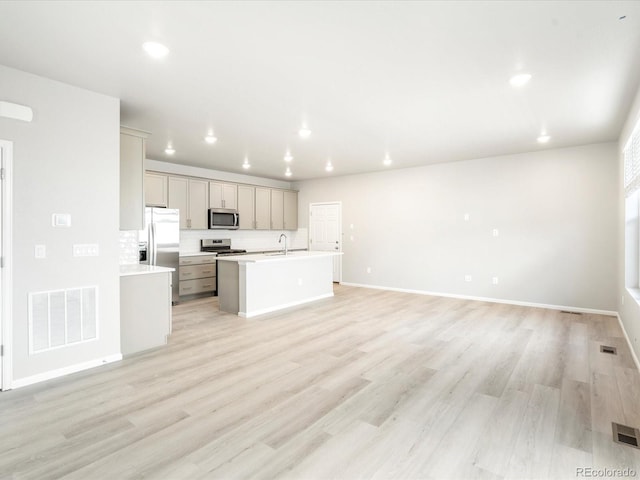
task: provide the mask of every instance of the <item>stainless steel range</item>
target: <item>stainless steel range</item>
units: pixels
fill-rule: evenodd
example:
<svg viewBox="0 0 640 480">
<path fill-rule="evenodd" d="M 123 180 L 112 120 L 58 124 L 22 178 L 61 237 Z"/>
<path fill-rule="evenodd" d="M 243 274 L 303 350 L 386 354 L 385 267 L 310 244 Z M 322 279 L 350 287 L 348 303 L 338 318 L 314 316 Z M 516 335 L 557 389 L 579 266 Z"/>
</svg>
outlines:
<svg viewBox="0 0 640 480">
<path fill-rule="evenodd" d="M 231 249 L 231 239 L 201 239 L 201 251 L 205 252 L 216 253 L 216 256 L 223 256 L 244 254 L 247 253 L 245 249 Z M 218 290 L 218 267 L 216 261 L 216 287 L 215 291 L 217 296 Z"/>
</svg>

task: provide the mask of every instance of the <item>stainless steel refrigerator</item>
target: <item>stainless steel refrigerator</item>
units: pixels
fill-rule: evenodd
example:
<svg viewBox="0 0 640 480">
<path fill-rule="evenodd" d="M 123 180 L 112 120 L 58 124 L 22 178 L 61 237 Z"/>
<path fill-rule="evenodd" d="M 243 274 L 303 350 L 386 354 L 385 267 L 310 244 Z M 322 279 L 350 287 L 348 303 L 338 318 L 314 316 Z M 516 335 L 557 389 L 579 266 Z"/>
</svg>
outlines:
<svg viewBox="0 0 640 480">
<path fill-rule="evenodd" d="M 140 264 L 146 264 L 174 268 L 172 275 L 172 303 L 177 304 L 179 300 L 179 248 L 180 234 L 179 209 L 156 208 L 146 207 L 145 212 L 145 229 L 139 232 Z"/>
</svg>

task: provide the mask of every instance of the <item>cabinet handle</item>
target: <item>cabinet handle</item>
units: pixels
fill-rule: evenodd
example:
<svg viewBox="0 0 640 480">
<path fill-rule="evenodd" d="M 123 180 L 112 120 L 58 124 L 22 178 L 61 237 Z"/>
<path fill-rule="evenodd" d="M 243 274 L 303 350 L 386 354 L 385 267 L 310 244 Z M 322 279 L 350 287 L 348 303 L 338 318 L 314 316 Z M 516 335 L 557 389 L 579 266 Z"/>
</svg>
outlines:
<svg viewBox="0 0 640 480">
<path fill-rule="evenodd" d="M 204 288 L 208 288 L 213 287 L 213 284 L 204 284 L 203 286 Z"/>
<path fill-rule="evenodd" d="M 209 270 L 208 270 L 204 270 L 203 269 L 202 274 L 211 274 L 214 272 Z"/>
<path fill-rule="evenodd" d="M 193 274 L 192 272 L 183 272 L 183 274 L 181 275 L 185 276 L 189 276 Z"/>
<path fill-rule="evenodd" d="M 185 290 L 190 290 L 193 288 L 191 287 L 183 287 L 183 290 L 187 291 Z"/>
</svg>

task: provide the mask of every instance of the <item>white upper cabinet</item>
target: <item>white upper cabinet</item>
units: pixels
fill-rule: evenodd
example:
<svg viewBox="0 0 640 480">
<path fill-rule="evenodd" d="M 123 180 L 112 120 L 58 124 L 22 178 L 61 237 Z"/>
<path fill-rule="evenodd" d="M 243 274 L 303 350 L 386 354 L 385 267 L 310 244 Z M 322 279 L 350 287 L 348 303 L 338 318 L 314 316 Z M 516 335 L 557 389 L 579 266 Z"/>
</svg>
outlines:
<svg viewBox="0 0 640 480">
<path fill-rule="evenodd" d="M 168 179 L 168 208 L 176 208 L 180 210 L 180 228 L 185 229 L 204 230 L 208 228 L 207 215 L 208 217 L 208 182 L 204 180 L 195 179 L 183 177 L 176 177 L 170 176 Z"/>
<path fill-rule="evenodd" d="M 255 187 L 246 185 L 238 185 L 237 192 L 237 208 L 239 216 L 239 229 L 255 229 Z"/>
<path fill-rule="evenodd" d="M 271 229 L 271 189 L 267 188 L 257 187 L 255 189 L 255 229 L 260 230 L 267 230 Z"/>
<path fill-rule="evenodd" d="M 271 189 L 271 229 L 276 230 L 280 230 L 284 229 L 284 210 L 283 212 L 284 204 L 284 192 L 281 190 Z"/>
<path fill-rule="evenodd" d="M 121 127 L 120 134 L 120 230 L 139 230 L 143 228 L 144 222 L 144 161 L 145 157 L 147 132 L 143 132 L 125 127 Z"/>
<path fill-rule="evenodd" d="M 209 182 L 209 207 L 214 208 L 237 209 L 237 205 L 238 185 L 234 184 L 217 182 Z"/>
<path fill-rule="evenodd" d="M 284 223 L 283 228 L 286 230 L 297 230 L 298 226 L 298 192 L 294 191 L 284 191 L 283 214 L 284 219 Z"/>
<path fill-rule="evenodd" d="M 165 175 L 147 172 L 145 175 L 145 205 L 151 207 L 167 207 L 168 203 L 168 177 Z"/>
</svg>

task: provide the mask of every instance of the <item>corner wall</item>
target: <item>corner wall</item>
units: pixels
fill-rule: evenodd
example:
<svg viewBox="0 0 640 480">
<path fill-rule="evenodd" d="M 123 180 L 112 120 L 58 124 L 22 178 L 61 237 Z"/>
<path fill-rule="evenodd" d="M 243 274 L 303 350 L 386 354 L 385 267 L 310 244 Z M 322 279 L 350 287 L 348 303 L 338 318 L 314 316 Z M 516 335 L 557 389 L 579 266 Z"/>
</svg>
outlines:
<svg viewBox="0 0 640 480">
<path fill-rule="evenodd" d="M 0 117 L 0 138 L 13 142 L 13 342 L 13 386 L 46 378 L 56 372 L 67 372 L 118 357 L 120 352 L 119 291 L 119 193 L 119 100 L 6 67 L 0 65 L 0 88 L 3 100 L 29 106 L 33 109 L 34 119 L 30 124 Z M 98 286 L 99 339 L 29 355 L 28 296 L 33 292 L 81 287 Z M 72 244 L 99 244 L 99 257 L 72 257 Z M 52 227 L 53 213 L 67 213 L 71 215 L 71 228 Z M 46 245 L 46 259 L 34 259 L 35 244 Z"/>
<path fill-rule="evenodd" d="M 343 282 L 348 283 L 547 305 L 611 312 L 617 311 L 618 191 L 617 144 L 606 143 L 577 147 L 441 164 L 366 174 L 299 182 L 299 225 L 307 228 L 309 204 L 315 202 L 341 201 L 343 206 Z M 465 282 L 465 275 L 471 275 L 473 281 Z M 493 277 L 498 277 L 498 285 L 493 284 Z"/>
</svg>

